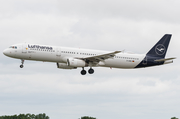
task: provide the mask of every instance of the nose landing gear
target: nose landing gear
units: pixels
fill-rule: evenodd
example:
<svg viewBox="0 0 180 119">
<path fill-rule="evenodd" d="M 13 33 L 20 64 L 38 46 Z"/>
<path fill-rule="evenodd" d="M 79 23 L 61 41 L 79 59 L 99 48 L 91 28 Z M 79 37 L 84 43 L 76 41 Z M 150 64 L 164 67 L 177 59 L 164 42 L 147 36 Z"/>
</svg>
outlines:
<svg viewBox="0 0 180 119">
<path fill-rule="evenodd" d="M 20 68 L 23 68 L 24 66 L 23 67 L 24 61 L 25 60 L 21 59 L 21 63 L 22 63 L 20 66 Z"/>
</svg>

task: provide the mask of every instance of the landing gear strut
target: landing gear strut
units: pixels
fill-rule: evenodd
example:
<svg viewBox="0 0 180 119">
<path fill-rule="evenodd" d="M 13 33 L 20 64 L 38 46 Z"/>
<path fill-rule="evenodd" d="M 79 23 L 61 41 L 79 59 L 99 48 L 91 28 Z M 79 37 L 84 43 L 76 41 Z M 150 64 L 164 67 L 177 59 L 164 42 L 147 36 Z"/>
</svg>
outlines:
<svg viewBox="0 0 180 119">
<path fill-rule="evenodd" d="M 24 66 L 23 67 L 24 61 L 25 60 L 21 59 L 21 63 L 22 63 L 20 66 L 20 68 L 23 68 Z"/>
</svg>

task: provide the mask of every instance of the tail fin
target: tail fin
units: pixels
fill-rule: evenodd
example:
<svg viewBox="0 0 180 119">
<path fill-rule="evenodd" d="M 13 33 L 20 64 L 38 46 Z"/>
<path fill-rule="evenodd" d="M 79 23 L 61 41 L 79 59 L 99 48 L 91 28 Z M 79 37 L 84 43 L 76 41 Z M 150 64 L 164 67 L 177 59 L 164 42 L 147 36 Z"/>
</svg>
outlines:
<svg viewBox="0 0 180 119">
<path fill-rule="evenodd" d="M 165 58 L 166 53 L 168 48 L 169 43 L 172 35 L 170 34 L 165 34 L 154 46 L 147 54 L 148 55 L 154 57 Z"/>
</svg>

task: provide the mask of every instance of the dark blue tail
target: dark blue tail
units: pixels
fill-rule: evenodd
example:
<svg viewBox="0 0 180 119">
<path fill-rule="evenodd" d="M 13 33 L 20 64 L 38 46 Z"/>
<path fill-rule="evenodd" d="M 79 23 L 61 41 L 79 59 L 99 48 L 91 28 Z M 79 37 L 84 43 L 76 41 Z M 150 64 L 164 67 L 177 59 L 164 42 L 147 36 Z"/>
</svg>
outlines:
<svg viewBox="0 0 180 119">
<path fill-rule="evenodd" d="M 167 51 L 170 40 L 172 35 L 170 34 L 166 34 L 153 46 L 155 47 L 151 47 L 153 48 L 147 53 L 145 57 L 135 68 L 147 67 L 151 66 L 160 65 L 164 64 L 164 61 L 160 62 L 154 61 L 160 59 L 164 59 Z"/>
<path fill-rule="evenodd" d="M 170 34 L 165 34 L 154 46 L 146 55 L 153 57 L 165 58 L 166 53 L 168 48 L 169 43 L 172 35 Z"/>
</svg>

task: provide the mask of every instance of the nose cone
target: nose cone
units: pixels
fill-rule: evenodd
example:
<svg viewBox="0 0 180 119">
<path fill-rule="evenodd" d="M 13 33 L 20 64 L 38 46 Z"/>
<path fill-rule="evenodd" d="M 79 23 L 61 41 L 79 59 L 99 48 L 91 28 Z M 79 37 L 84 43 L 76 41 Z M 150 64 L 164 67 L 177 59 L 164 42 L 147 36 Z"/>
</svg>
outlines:
<svg viewBox="0 0 180 119">
<path fill-rule="evenodd" d="M 8 56 L 9 53 L 7 49 L 6 48 L 3 52 L 4 55 Z"/>
</svg>

